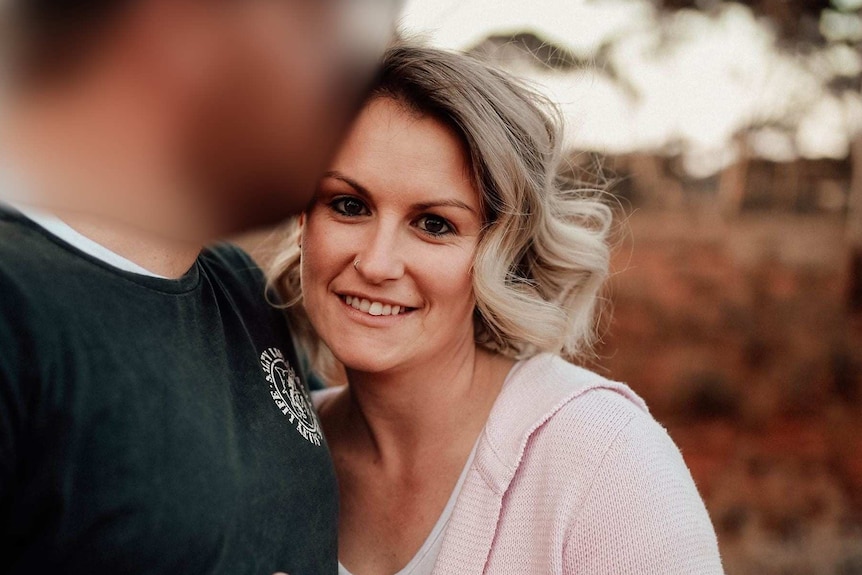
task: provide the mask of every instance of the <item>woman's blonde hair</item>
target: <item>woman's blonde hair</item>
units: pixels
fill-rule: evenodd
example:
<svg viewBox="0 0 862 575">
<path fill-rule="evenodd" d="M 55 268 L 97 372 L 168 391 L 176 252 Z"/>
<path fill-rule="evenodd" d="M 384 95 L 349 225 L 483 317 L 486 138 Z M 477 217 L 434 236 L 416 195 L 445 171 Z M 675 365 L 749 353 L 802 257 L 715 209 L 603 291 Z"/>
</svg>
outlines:
<svg viewBox="0 0 862 575">
<path fill-rule="evenodd" d="M 463 139 L 470 156 L 475 188 L 480 192 L 485 221 L 473 264 L 473 286 L 476 302 L 474 335 L 479 346 L 521 360 L 544 351 L 572 358 L 590 350 L 595 338 L 599 295 L 609 269 L 609 233 L 613 215 L 597 190 L 573 189 L 560 178 L 562 162 L 560 113 L 549 101 L 504 72 L 465 54 L 401 43 L 387 51 L 372 97 L 391 97 L 413 112 L 433 117 L 451 126 Z M 269 270 L 270 284 L 280 295 L 300 339 L 315 358 L 327 350 L 313 330 L 301 305 L 299 228 L 293 224 Z"/>
</svg>

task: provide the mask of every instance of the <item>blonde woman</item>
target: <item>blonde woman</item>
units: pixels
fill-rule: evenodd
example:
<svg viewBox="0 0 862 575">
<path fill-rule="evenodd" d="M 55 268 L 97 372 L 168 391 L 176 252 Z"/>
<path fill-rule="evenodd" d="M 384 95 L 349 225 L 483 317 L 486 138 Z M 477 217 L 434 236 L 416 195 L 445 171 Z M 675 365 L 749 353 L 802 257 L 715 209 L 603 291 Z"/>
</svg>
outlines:
<svg viewBox="0 0 862 575">
<path fill-rule="evenodd" d="M 308 208 L 283 245 L 271 277 L 316 358 L 334 357 L 345 367 L 349 385 L 320 392 L 315 399 L 339 480 L 341 503 L 339 534 L 340 573 L 354 575 L 519 573 L 708 575 L 722 572 L 713 527 L 679 451 L 631 389 L 565 361 L 589 350 L 600 290 L 607 274 L 610 210 L 591 196 L 559 187 L 560 138 L 555 118 L 541 99 L 508 76 L 464 55 L 403 45 L 388 51 L 377 87 Z"/>
</svg>

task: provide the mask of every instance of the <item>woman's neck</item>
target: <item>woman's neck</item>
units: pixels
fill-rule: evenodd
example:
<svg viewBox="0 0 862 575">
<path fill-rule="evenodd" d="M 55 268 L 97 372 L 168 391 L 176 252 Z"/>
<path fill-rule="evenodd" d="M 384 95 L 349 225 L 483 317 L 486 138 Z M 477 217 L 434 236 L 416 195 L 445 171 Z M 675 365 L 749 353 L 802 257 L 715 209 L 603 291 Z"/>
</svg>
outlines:
<svg viewBox="0 0 862 575">
<path fill-rule="evenodd" d="M 447 454 L 458 459 L 466 457 L 484 425 L 514 360 L 479 349 L 471 342 L 443 359 L 437 359 L 390 372 L 372 374 L 348 371 L 349 389 L 346 420 L 358 448 L 372 451 L 377 461 L 393 470 L 413 468 L 432 457 L 436 459 Z"/>
</svg>

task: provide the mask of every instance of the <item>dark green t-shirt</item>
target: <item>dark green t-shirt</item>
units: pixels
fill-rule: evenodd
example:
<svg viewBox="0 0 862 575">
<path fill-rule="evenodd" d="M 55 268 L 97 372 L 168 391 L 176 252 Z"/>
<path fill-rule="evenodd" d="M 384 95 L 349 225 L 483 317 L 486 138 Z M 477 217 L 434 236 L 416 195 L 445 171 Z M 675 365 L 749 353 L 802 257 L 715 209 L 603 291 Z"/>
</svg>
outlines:
<svg viewBox="0 0 862 575">
<path fill-rule="evenodd" d="M 165 280 L 119 271 L 60 241 L 19 215 L 3 210 L 0 214 L 0 573 L 113 574 L 264 574 L 285 571 L 292 575 L 337 573 L 337 487 L 329 453 L 300 375 L 289 332 L 281 314 L 265 303 L 263 277 L 248 257 L 236 248 L 224 246 L 205 251 L 184 278 Z"/>
</svg>

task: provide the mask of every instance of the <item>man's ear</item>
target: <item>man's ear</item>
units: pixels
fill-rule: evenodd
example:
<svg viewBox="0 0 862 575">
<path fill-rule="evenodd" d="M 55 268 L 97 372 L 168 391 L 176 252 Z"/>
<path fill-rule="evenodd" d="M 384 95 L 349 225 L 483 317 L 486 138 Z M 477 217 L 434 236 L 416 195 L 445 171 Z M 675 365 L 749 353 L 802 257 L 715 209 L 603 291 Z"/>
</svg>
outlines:
<svg viewBox="0 0 862 575">
<path fill-rule="evenodd" d="M 299 248 L 303 247 L 302 246 L 302 235 L 306 217 L 306 212 L 302 212 L 299 216 L 297 220 L 298 224 L 298 230 L 297 239 Z"/>
</svg>

